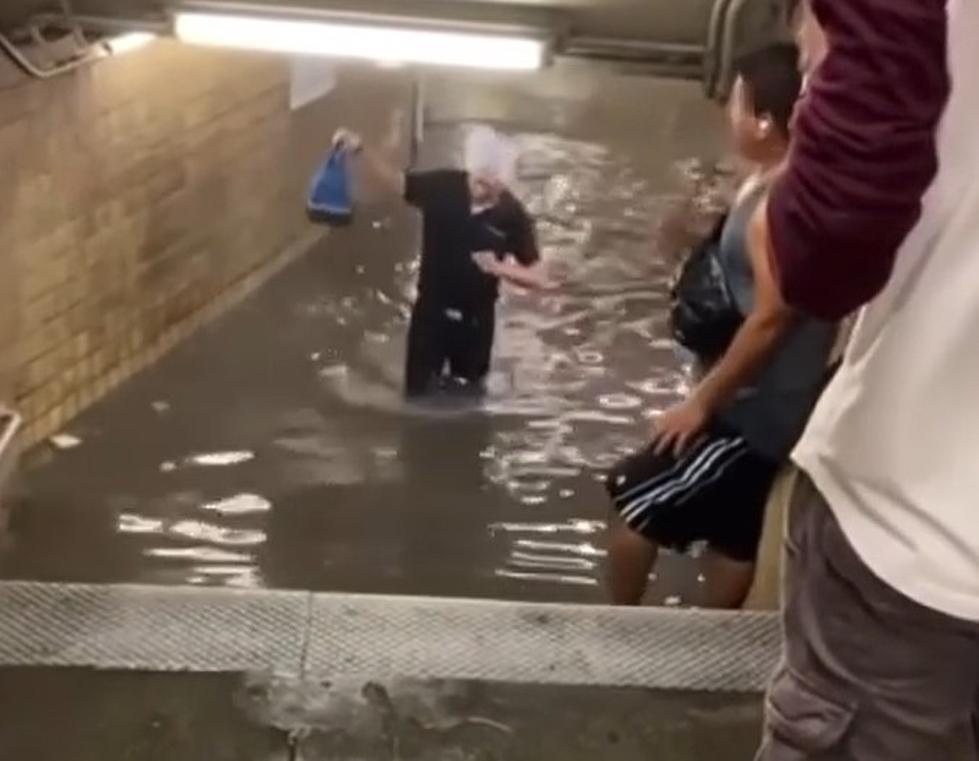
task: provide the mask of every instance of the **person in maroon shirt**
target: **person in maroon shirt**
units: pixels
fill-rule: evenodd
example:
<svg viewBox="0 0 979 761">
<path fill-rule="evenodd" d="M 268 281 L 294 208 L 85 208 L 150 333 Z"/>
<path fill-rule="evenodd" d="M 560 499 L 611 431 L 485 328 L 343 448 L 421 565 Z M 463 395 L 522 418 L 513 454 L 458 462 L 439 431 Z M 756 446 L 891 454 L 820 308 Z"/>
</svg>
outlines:
<svg viewBox="0 0 979 761">
<path fill-rule="evenodd" d="M 898 249 L 920 218 L 922 197 L 937 173 L 936 129 L 949 97 L 950 84 L 946 67 L 946 21 L 945 0 L 811 0 L 811 6 L 796 2 L 803 17 L 799 40 L 811 70 L 807 90 L 794 119 L 792 156 L 771 194 L 766 210 L 755 219 L 767 221 L 755 231 L 770 239 L 771 264 L 788 303 L 823 319 L 840 319 L 873 298 L 887 283 Z"/>
<path fill-rule="evenodd" d="M 782 299 L 790 308 L 826 319 L 837 319 L 869 304 L 857 326 L 861 353 L 844 361 L 845 375 L 832 385 L 795 457 L 805 469 L 791 506 L 786 542 L 783 657 L 766 699 L 766 730 L 758 761 L 971 761 L 979 748 L 979 731 L 971 748 L 967 724 L 979 697 L 979 621 L 975 620 L 972 579 L 958 570 L 975 562 L 976 532 L 961 523 L 961 509 L 975 496 L 958 488 L 973 476 L 975 449 L 930 454 L 941 468 L 914 467 L 914 441 L 887 441 L 887 432 L 915 433 L 906 427 L 881 425 L 880 398 L 899 400 L 886 414 L 927 422 L 929 436 L 942 428 L 961 442 L 974 417 L 960 408 L 976 363 L 963 358 L 976 326 L 968 322 L 977 302 L 961 287 L 940 304 L 940 287 L 970 279 L 979 251 L 979 229 L 962 223 L 977 208 L 975 152 L 979 68 L 977 0 L 805 0 L 800 43 L 808 49 L 808 89 L 795 113 L 791 155 L 752 221 L 748 239 L 757 257 L 767 261 Z M 941 361 L 927 374 L 936 399 L 916 397 L 902 383 L 900 357 L 916 348 L 885 325 L 898 321 L 913 333 L 949 342 L 906 363 Z M 924 204 L 925 194 L 937 185 L 940 199 Z M 947 497 L 933 502 L 919 496 L 938 492 Z"/>
</svg>

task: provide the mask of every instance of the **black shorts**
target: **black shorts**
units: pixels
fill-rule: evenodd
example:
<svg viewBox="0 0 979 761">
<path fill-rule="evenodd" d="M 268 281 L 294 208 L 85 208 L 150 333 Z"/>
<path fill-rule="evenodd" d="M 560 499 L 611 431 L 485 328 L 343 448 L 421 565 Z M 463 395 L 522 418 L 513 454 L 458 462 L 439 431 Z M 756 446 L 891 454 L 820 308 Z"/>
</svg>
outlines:
<svg viewBox="0 0 979 761">
<path fill-rule="evenodd" d="M 607 488 L 616 512 L 629 527 L 659 545 L 684 552 L 695 541 L 707 541 L 713 550 L 736 561 L 751 562 L 755 560 L 761 536 L 766 503 L 780 464 L 756 454 L 739 434 L 717 429 L 678 459 L 671 454 L 657 455 L 651 446 L 623 460 L 609 474 Z"/>
<path fill-rule="evenodd" d="M 480 393 L 490 369 L 495 329 L 495 304 L 474 310 L 459 310 L 421 299 L 414 305 L 408 334 L 405 379 L 405 394 L 410 397 L 425 395 L 439 389 L 446 377 L 462 384 L 472 392 Z"/>
</svg>

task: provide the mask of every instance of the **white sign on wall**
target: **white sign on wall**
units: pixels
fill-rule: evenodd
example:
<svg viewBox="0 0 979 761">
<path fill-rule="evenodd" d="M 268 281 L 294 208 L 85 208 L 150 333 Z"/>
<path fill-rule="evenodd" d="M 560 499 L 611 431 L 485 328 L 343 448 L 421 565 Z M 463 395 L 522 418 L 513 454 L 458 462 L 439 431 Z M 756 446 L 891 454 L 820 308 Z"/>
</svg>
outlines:
<svg viewBox="0 0 979 761">
<path fill-rule="evenodd" d="M 290 106 L 292 110 L 298 109 L 329 94 L 335 87 L 337 83 L 337 74 L 336 67 L 333 61 L 320 57 L 294 57 L 291 62 Z"/>
</svg>

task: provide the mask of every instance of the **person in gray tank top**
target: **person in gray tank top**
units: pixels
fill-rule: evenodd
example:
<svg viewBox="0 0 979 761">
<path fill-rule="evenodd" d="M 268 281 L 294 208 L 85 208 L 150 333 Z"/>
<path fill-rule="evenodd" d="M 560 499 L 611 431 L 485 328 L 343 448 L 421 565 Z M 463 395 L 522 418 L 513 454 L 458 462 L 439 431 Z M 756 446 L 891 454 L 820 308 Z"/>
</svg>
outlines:
<svg viewBox="0 0 979 761">
<path fill-rule="evenodd" d="M 717 414 L 720 421 L 741 434 L 755 452 L 779 462 L 785 459 L 800 436 L 822 388 L 828 359 L 837 335 L 837 325 L 798 315 L 779 340 L 773 353 L 758 370 L 754 378 L 737 390 L 733 400 Z M 752 178 L 743 188 L 731 212 L 720 241 L 719 256 L 727 284 L 742 315 L 747 318 L 755 307 L 755 285 L 747 238 L 748 223 L 768 188 L 764 178 Z"/>
<path fill-rule="evenodd" d="M 721 235 L 716 256 L 728 291 L 743 321 L 724 353 L 711 362 L 690 397 L 657 418 L 650 446 L 618 463 L 606 481 L 612 504 L 608 545 L 608 580 L 613 603 L 639 605 L 661 546 L 682 551 L 695 541 L 707 541 L 705 606 L 739 608 L 750 590 L 768 495 L 777 473 L 800 434 L 822 388 L 837 328 L 796 314 L 782 302 L 768 260 L 758 254 L 764 247 L 749 245 L 749 222 L 764 197 L 767 185 L 788 154 L 791 117 L 801 89 L 797 49 L 792 44 L 776 44 L 738 60 L 738 78 L 729 104 L 732 137 L 740 156 L 753 170 L 735 199 Z"/>
</svg>

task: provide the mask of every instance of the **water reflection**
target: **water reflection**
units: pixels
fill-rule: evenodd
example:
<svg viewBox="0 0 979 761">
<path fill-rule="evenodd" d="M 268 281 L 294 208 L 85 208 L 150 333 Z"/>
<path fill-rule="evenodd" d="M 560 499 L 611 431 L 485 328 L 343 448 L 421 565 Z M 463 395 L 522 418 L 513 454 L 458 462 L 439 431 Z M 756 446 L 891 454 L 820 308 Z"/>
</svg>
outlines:
<svg viewBox="0 0 979 761">
<path fill-rule="evenodd" d="M 251 546 L 263 544 L 267 536 L 263 531 L 234 529 L 211 524 L 203 521 L 188 520 L 178 522 L 169 527 L 169 532 L 175 536 L 195 540 L 203 541 L 220 546 Z"/>
<path fill-rule="evenodd" d="M 263 497 L 253 494 L 239 494 L 228 498 L 206 503 L 201 506 L 202 510 L 214 512 L 224 516 L 245 515 L 255 513 L 261 513 L 269 511 L 272 507 L 271 502 Z"/>
<path fill-rule="evenodd" d="M 242 548 L 258 548 L 265 544 L 267 538 L 264 531 L 246 528 L 237 528 L 199 519 L 175 519 L 169 520 L 126 512 L 119 515 L 117 529 L 121 534 L 142 535 L 152 540 L 143 550 L 144 557 L 164 562 L 171 567 L 187 567 L 186 583 L 205 585 L 217 583 L 237 587 L 256 587 L 264 584 L 255 555 Z M 213 514 L 219 518 L 230 518 L 266 512 L 271 509 L 271 503 L 255 494 L 239 494 L 225 499 L 203 502 L 197 506 L 200 511 Z M 187 505 L 193 499 L 193 495 L 178 495 L 171 506 Z M 180 546 L 173 546 L 174 541 L 181 542 Z"/>
<path fill-rule="evenodd" d="M 551 523 L 496 523 L 489 526 L 491 534 L 496 532 L 515 534 L 519 533 L 542 534 L 558 534 L 565 533 L 587 535 L 599 534 L 605 530 L 606 524 L 602 521 L 593 521 L 578 519 L 559 524 Z"/>
<path fill-rule="evenodd" d="M 583 586 L 598 586 L 601 574 L 601 564 L 606 552 L 598 543 L 606 525 L 602 522 L 579 519 L 560 524 L 548 523 L 498 523 L 490 526 L 491 534 L 505 539 L 509 547 L 504 566 L 496 570 L 497 577 L 517 580 Z M 559 535 L 559 540 L 541 539 L 541 535 Z M 591 542 L 577 537 L 594 537 Z"/>
<path fill-rule="evenodd" d="M 216 452 L 191 455 L 186 458 L 185 463 L 189 465 L 194 465 L 206 467 L 223 467 L 241 464 L 254 458 L 254 453 L 249 451 L 228 451 L 226 452 Z"/>
<path fill-rule="evenodd" d="M 521 581 L 555 583 L 566 585 L 593 587 L 597 587 L 600 581 L 592 575 L 574 575 L 562 573 L 552 573 L 517 571 L 506 568 L 495 569 L 495 575 L 500 578 Z"/>
</svg>

